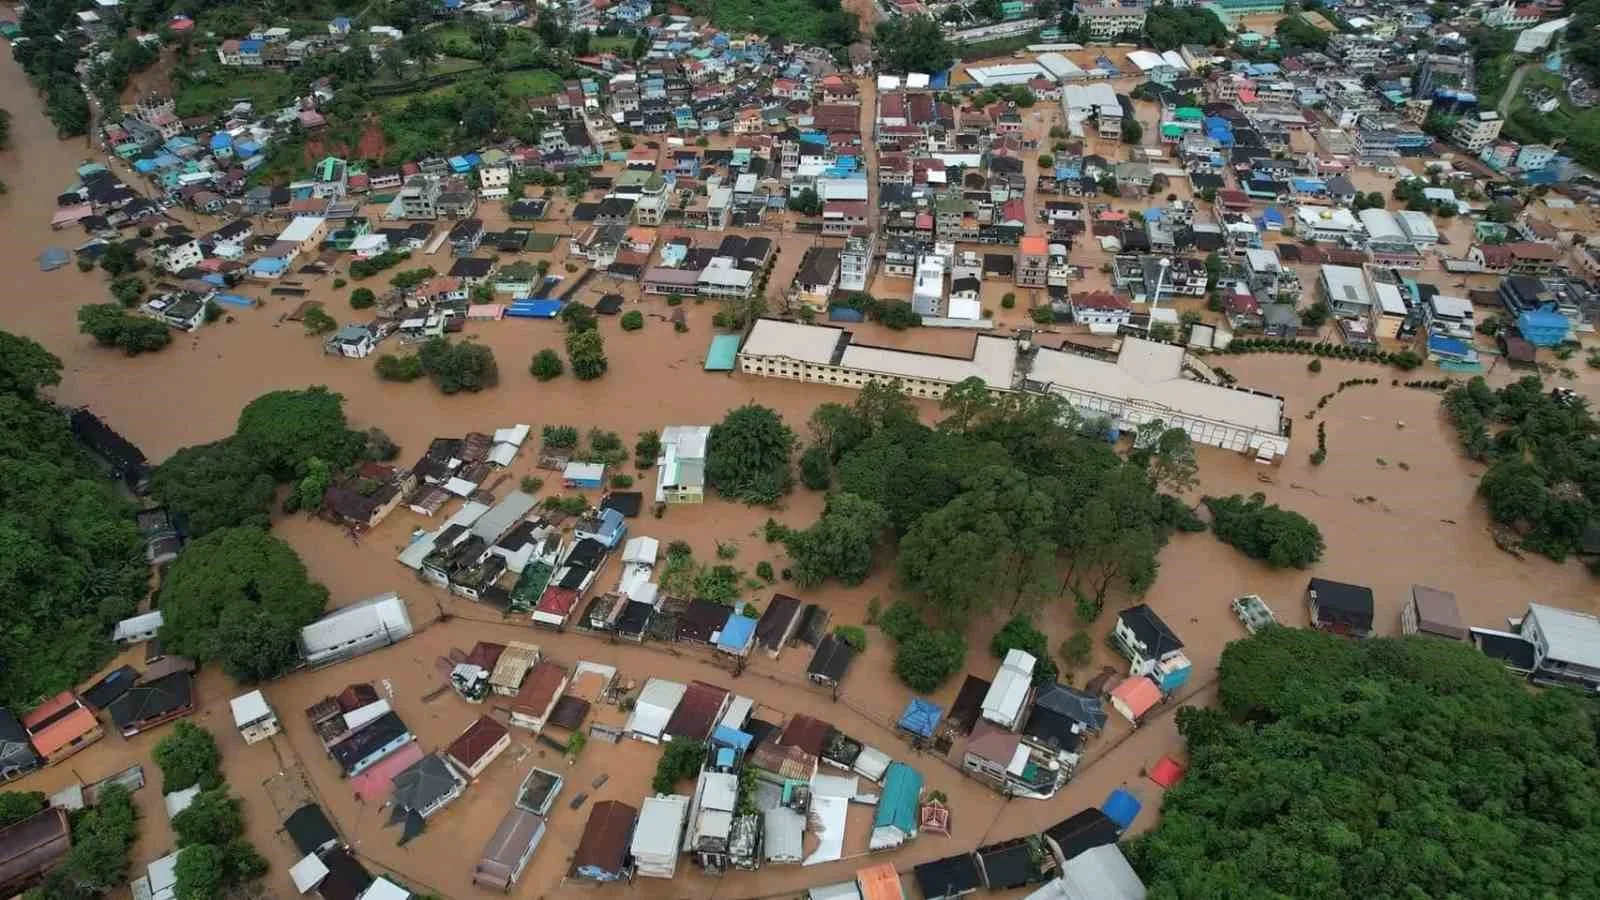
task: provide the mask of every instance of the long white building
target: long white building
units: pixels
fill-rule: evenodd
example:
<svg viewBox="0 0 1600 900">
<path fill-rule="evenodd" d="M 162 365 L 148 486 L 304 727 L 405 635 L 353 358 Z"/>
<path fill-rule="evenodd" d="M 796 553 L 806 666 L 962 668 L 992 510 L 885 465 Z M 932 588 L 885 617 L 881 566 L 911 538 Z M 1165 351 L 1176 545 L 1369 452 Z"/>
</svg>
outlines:
<svg viewBox="0 0 1600 900">
<path fill-rule="evenodd" d="M 859 388 L 872 381 L 899 381 L 908 396 L 938 400 L 952 385 L 977 376 L 995 393 L 1018 391 L 1056 394 L 1087 416 L 1102 416 L 1123 431 L 1157 419 L 1186 431 L 1196 443 L 1255 454 L 1269 460 L 1288 452 L 1289 428 L 1282 398 L 1261 392 L 1222 386 L 1185 376 L 1190 360 L 1182 347 L 1132 338 L 1125 339 L 1115 359 L 1024 345 L 1010 338 L 978 334 L 970 357 L 939 355 L 853 343 L 851 332 L 835 326 L 809 325 L 773 319 L 760 319 L 749 331 L 738 353 L 739 370 L 745 374 Z"/>
</svg>

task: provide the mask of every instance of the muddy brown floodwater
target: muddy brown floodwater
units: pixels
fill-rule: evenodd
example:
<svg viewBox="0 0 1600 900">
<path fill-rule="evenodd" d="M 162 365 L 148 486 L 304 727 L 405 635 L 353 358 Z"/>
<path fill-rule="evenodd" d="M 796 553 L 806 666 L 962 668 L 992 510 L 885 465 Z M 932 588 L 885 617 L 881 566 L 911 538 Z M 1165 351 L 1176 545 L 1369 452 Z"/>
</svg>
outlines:
<svg viewBox="0 0 1600 900">
<path fill-rule="evenodd" d="M 481 895 L 469 882 L 475 855 L 511 802 L 514 787 L 532 764 L 561 768 L 569 782 L 551 817 L 549 834 L 514 893 L 525 898 L 580 895 L 562 876 L 594 800 L 619 799 L 637 805 L 647 793 L 657 751 L 645 745 L 592 743 L 570 769 L 523 731 L 462 799 L 430 820 L 428 833 L 402 849 L 379 808 L 358 804 L 307 726 L 301 710 L 352 681 L 376 681 L 429 751 L 443 746 L 483 711 L 448 694 L 424 701 L 442 682 L 435 661 L 478 640 L 531 639 L 564 665 L 587 659 L 614 665 L 633 682 L 652 676 L 715 681 L 760 702 L 763 718 L 812 713 L 914 765 L 951 798 L 953 834 L 922 837 L 892 856 L 899 868 L 1039 829 L 1127 784 L 1148 804 L 1135 829 L 1155 824 L 1161 791 L 1139 773 L 1165 753 L 1182 753 L 1171 713 L 1183 702 L 1211 702 L 1218 654 L 1242 632 L 1227 604 L 1239 593 L 1260 592 L 1287 624 L 1304 625 L 1304 572 L 1271 571 L 1203 534 L 1176 537 L 1161 557 L 1162 573 L 1146 599 L 1184 639 L 1197 668 L 1190 687 L 1136 732 L 1118 720 L 1093 742 L 1077 778 L 1053 801 L 1006 803 L 941 760 L 914 756 L 891 729 L 909 694 L 890 675 L 891 648 L 876 630 L 837 703 L 804 682 L 804 651 L 758 659 L 737 679 L 698 652 L 611 645 L 583 635 L 534 632 L 421 584 L 392 559 L 414 528 L 437 526 L 402 510 L 356 544 L 325 523 L 285 517 L 275 525 L 341 605 L 391 588 L 405 595 L 421 633 L 399 645 L 326 670 L 293 674 L 264 688 L 287 730 L 271 742 L 247 748 L 232 729 L 226 701 L 239 690 L 214 668 L 201 673 L 197 720 L 218 735 L 229 781 L 246 802 L 250 836 L 274 866 L 265 883 L 275 896 L 294 896 L 285 870 L 296 860 L 279 823 L 294 797 L 318 798 L 369 866 L 453 899 Z M 557 322 L 472 323 L 466 335 L 494 348 L 502 369 L 501 386 L 478 395 L 443 397 L 428 384 L 395 385 L 377 381 L 370 362 L 328 357 L 297 325 L 279 322 L 291 304 L 270 297 L 157 353 L 132 360 L 98 348 L 76 331 L 75 307 L 108 296 L 102 274 L 39 273 L 34 257 L 48 246 L 72 247 L 81 236 L 48 229 L 54 199 L 82 160 L 104 158 L 81 142 L 58 142 L 21 71 L 8 59 L 0 63 L 0 93 L 12 117 L 12 149 L 0 156 L 0 175 L 11 188 L 0 204 L 10 234 L 2 249 L 12 284 L 0 302 L 0 326 L 39 339 L 66 364 L 58 400 L 89 405 L 159 460 L 176 449 L 228 435 L 242 405 L 267 390 L 325 384 L 344 394 L 352 422 L 383 427 L 415 458 L 430 437 L 510 425 L 563 423 L 616 430 L 629 442 L 639 429 L 717 421 L 730 407 L 752 401 L 774 406 L 797 428 L 819 402 L 852 400 L 845 390 L 701 372 L 713 307 L 688 305 L 690 332 L 674 334 L 659 300 L 643 301 L 648 325 L 632 335 L 603 322 L 611 371 L 598 382 L 535 382 L 525 372 L 532 353 L 562 344 Z M 1412 582 L 1453 590 L 1471 623 L 1496 626 L 1534 600 L 1586 610 L 1595 608 L 1594 581 L 1576 565 L 1514 559 L 1495 548 L 1474 491 L 1480 468 L 1459 455 L 1434 394 L 1389 386 L 1391 371 L 1332 360 L 1312 376 L 1299 356 L 1250 356 L 1220 360 L 1245 385 L 1283 394 L 1296 423 L 1297 443 L 1282 465 L 1268 469 L 1222 451 L 1201 452 L 1201 493 L 1255 492 L 1314 519 L 1328 542 L 1316 575 L 1368 584 L 1377 592 L 1379 633 L 1395 634 L 1400 600 Z M 706 559 L 720 540 L 739 543 L 736 565 L 750 572 L 763 559 L 783 567 L 781 551 L 762 542 L 759 528 L 769 515 L 795 527 L 810 524 L 821 508 L 821 497 L 802 490 L 775 511 L 713 502 L 631 522 L 632 533 L 688 541 Z M 29 776 L 14 787 L 49 791 L 141 762 L 153 784 L 136 795 L 143 817 L 135 861 L 139 867 L 173 848 L 150 755 L 163 730 L 126 740 L 112 736 L 64 764 Z M 707 880 L 684 862 L 678 879 L 604 888 L 607 896 L 726 898 L 793 895 L 806 886 L 845 878 L 864 861 L 856 858 L 812 868 L 789 866 Z M 891 603 L 897 591 L 886 566 L 854 590 L 830 585 L 803 595 L 830 608 L 835 623 L 861 623 L 870 600 Z M 1373 376 L 1382 383 L 1343 392 L 1319 416 L 1328 426 L 1328 461 L 1318 468 L 1307 462 L 1315 424 L 1302 416 L 1341 379 Z M 865 328 L 864 339 L 959 353 L 971 345 L 967 334 L 890 334 Z M 1007 611 L 999 610 L 972 627 L 968 669 L 987 678 L 995 666 L 985 647 Z M 1035 616 L 1055 645 L 1074 628 L 1068 603 L 1050 602 Z M 777 234 L 783 250 L 772 284 L 787 285 L 810 238 Z M 852 858 L 864 849 L 870 809 L 852 808 L 845 848 Z M 341 322 L 352 313 L 326 277 L 309 285 Z M 1095 624 L 1095 667 L 1115 662 L 1103 639 L 1113 616 Z M 1570 384 L 1594 398 L 1597 378 L 1585 369 Z M 616 706 L 596 705 L 595 721 L 619 722 Z M 534 471 L 526 452 L 511 467 L 515 477 Z M 1084 267 L 1094 274 L 1099 252 L 1085 247 Z M 571 811 L 566 800 L 589 792 L 589 805 Z M 1020 308 L 1001 316 L 1007 327 L 1023 321 Z M 932 698 L 948 706 L 954 682 Z M 989 284 L 986 302 L 1006 291 Z"/>
</svg>

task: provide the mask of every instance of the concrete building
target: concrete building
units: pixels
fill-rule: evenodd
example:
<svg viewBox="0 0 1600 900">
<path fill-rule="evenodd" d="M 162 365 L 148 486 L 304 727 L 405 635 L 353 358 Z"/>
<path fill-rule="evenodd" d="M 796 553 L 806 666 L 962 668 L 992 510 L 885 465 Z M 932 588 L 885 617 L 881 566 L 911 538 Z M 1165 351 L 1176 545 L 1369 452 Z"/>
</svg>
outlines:
<svg viewBox="0 0 1600 900">
<path fill-rule="evenodd" d="M 1135 431 L 1140 424 L 1158 419 L 1172 427 L 1181 427 L 1198 443 L 1257 454 L 1258 459 L 1271 460 L 1287 451 L 1289 442 L 1282 398 L 1262 392 L 1231 388 L 1185 377 L 1195 366 L 1181 347 L 1129 338 L 1116 356 L 1093 356 L 1045 348 L 997 336 L 977 335 L 972 353 L 965 358 L 854 344 L 850 332 L 834 327 L 760 319 L 748 333 L 738 355 L 739 370 L 747 374 L 858 388 L 872 381 L 898 381 L 910 397 L 938 399 L 953 385 L 976 376 L 994 392 L 1056 393 L 1087 418 L 1103 418 L 1116 428 Z"/>
<path fill-rule="evenodd" d="M 1498 112 L 1491 110 L 1479 110 L 1462 116 L 1457 122 L 1451 134 L 1452 139 L 1455 143 L 1472 152 L 1480 151 L 1499 137 L 1504 123 Z"/>
<path fill-rule="evenodd" d="M 230 700 L 230 705 L 236 727 L 247 744 L 254 744 L 268 739 L 280 731 L 279 723 L 276 715 L 259 689 Z"/>
</svg>

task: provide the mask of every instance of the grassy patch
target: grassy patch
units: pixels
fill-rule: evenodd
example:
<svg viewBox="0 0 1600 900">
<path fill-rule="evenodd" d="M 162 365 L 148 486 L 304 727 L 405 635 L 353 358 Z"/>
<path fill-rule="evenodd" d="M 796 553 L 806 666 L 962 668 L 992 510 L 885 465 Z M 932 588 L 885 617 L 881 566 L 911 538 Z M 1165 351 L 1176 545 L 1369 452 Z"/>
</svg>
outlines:
<svg viewBox="0 0 1600 900">
<path fill-rule="evenodd" d="M 620 54 L 626 54 L 631 52 L 634 42 L 634 38 L 618 35 L 600 36 L 592 38 L 590 46 L 595 53 L 603 53 L 608 52 Z"/>
<path fill-rule="evenodd" d="M 296 96 L 296 85 L 287 73 L 258 69 L 248 72 L 226 70 L 221 67 L 211 67 L 205 79 L 184 79 L 175 96 L 176 112 L 180 117 L 216 114 L 237 99 L 248 99 L 261 111 L 286 105 Z"/>
<path fill-rule="evenodd" d="M 501 79 L 506 95 L 519 99 L 553 94 L 562 84 L 560 76 L 551 71 L 542 68 L 508 73 Z"/>
</svg>

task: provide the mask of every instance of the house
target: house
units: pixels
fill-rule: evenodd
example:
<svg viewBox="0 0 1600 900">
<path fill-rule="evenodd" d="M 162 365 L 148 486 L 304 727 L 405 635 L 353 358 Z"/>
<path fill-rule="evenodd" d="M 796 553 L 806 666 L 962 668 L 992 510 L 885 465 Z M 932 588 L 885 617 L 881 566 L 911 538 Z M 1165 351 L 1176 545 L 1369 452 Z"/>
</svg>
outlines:
<svg viewBox="0 0 1600 900">
<path fill-rule="evenodd" d="M 316 665 L 348 659 L 397 642 L 411 635 L 413 629 L 404 600 L 392 591 L 336 610 L 302 629 L 299 641 L 302 655 L 308 664 Z"/>
<path fill-rule="evenodd" d="M 413 737 L 398 715 L 392 712 L 386 712 L 359 728 L 353 731 L 341 741 L 330 748 L 330 753 L 346 777 L 354 777 L 379 762 L 385 757 L 411 741 Z"/>
<path fill-rule="evenodd" d="M 1402 633 L 1407 635 L 1418 634 L 1427 634 L 1454 640 L 1465 640 L 1469 634 L 1452 593 L 1420 585 L 1412 585 L 1410 596 L 1401 611 Z"/>
<path fill-rule="evenodd" d="M 1115 334 L 1132 321 L 1132 307 L 1128 300 L 1117 294 L 1105 291 L 1091 291 L 1071 295 L 1070 305 L 1073 322 L 1090 327 L 1091 333 L 1100 334 Z"/>
<path fill-rule="evenodd" d="M 1077 755 L 1070 751 L 1062 751 L 984 719 L 976 722 L 963 751 L 961 766 L 966 773 L 986 783 L 1007 797 L 1018 796 L 1033 799 L 1048 799 L 1054 795 L 1076 764 Z"/>
<path fill-rule="evenodd" d="M 494 666 L 488 682 L 493 693 L 502 696 L 517 696 L 528 671 L 539 661 L 541 653 L 539 646 L 515 641 L 510 641 Z"/>
<path fill-rule="evenodd" d="M 452 254 L 456 256 L 468 256 L 477 250 L 484 238 L 485 232 L 484 223 L 479 219 L 470 217 L 459 220 L 451 229 L 448 236 L 448 241 L 451 246 Z"/>
<path fill-rule="evenodd" d="M 919 824 L 919 807 L 923 784 L 923 776 L 906 764 L 896 761 L 890 765 L 884 777 L 879 801 L 874 814 L 872 831 L 869 841 L 869 850 L 874 851 L 896 848 L 917 835 Z"/>
<path fill-rule="evenodd" d="M 467 779 L 475 779 L 502 753 L 511 745 L 509 729 L 491 716 L 484 715 L 470 725 L 445 750 L 446 757 Z"/>
<path fill-rule="evenodd" d="M 605 467 L 604 463 L 569 462 L 563 470 L 562 479 L 563 487 L 571 489 L 601 489 L 604 485 Z"/>
<path fill-rule="evenodd" d="M 545 818 L 514 806 L 502 820 L 482 852 L 473 873 L 473 884 L 508 893 L 524 871 L 541 842 L 546 830 Z"/>
<path fill-rule="evenodd" d="M 1538 683 L 1576 686 L 1592 693 L 1600 690 L 1600 620 L 1590 614 L 1539 604 L 1531 604 L 1521 620 L 1520 635 L 1533 646 L 1534 655 L 1531 678 Z"/>
<path fill-rule="evenodd" d="M 1182 655 L 1183 643 L 1147 604 L 1139 604 L 1119 613 L 1112 634 L 1112 640 L 1117 649 L 1130 663 L 1130 675 L 1153 676 L 1159 663 Z"/>
<path fill-rule="evenodd" d="M 127 645 L 155 639 L 163 622 L 161 610 L 154 610 L 118 622 L 114 627 L 112 639 L 119 644 Z"/>
<path fill-rule="evenodd" d="M 755 632 L 756 643 L 771 657 L 776 658 L 794 635 L 797 628 L 802 610 L 802 602 L 797 598 L 780 593 L 775 595 L 756 623 Z"/>
<path fill-rule="evenodd" d="M 573 855 L 568 873 L 569 877 L 599 882 L 613 882 L 623 880 L 630 876 L 629 856 L 632 834 L 638 814 L 636 809 L 618 801 L 602 801 L 594 805 Z"/>
<path fill-rule="evenodd" d="M 465 789 L 465 781 L 452 767 L 442 754 L 434 753 L 426 756 L 395 776 L 393 782 L 391 822 L 413 815 L 426 819 L 460 796 Z"/>
<path fill-rule="evenodd" d="M 19 894 L 31 887 L 68 855 L 72 843 L 71 832 L 66 811 L 56 807 L 48 807 L 31 816 L 0 830 L 0 895 L 10 896 Z"/>
<path fill-rule="evenodd" d="M 819 642 L 811 660 L 806 669 L 807 678 L 818 684 L 838 687 L 849 668 L 855 654 L 854 648 L 830 632 Z"/>
<path fill-rule="evenodd" d="M 327 346 L 333 351 L 346 358 L 364 358 L 370 355 L 376 347 L 376 341 L 370 327 L 360 324 L 347 324 L 338 329 L 329 339 Z"/>
<path fill-rule="evenodd" d="M 21 719 L 21 724 L 28 734 L 35 751 L 49 764 L 55 764 L 99 740 L 104 732 L 94 713 L 70 692 L 63 692 L 32 710 Z"/>
<path fill-rule="evenodd" d="M 280 732 L 280 726 L 276 715 L 259 689 L 231 699 L 230 705 L 236 727 L 247 744 L 254 744 L 267 739 Z"/>
<path fill-rule="evenodd" d="M 680 855 L 685 823 L 689 812 L 690 797 L 672 794 L 649 797 L 642 804 L 630 843 L 629 850 L 636 876 L 670 879 L 675 876 L 677 861 Z"/>
<path fill-rule="evenodd" d="M 950 900 L 976 892 L 983 887 L 982 874 L 973 853 L 967 852 L 913 866 L 913 876 L 925 900 Z"/>
<path fill-rule="evenodd" d="M 339 837 L 333 826 L 319 806 L 315 804 L 307 804 L 297 809 L 284 820 L 284 830 L 302 855 L 321 854 L 332 849 L 339 844 Z"/>
<path fill-rule="evenodd" d="M 1020 725 L 1031 690 L 1033 673 L 1037 660 L 1033 655 L 1018 649 L 1012 649 L 1007 652 L 982 702 L 981 716 L 1009 731 Z"/>
<path fill-rule="evenodd" d="M 655 499 L 657 503 L 699 503 L 703 501 L 705 490 L 705 466 L 706 446 L 711 426 L 671 425 L 661 431 L 661 451 L 656 461 L 657 479 Z"/>
<path fill-rule="evenodd" d="M 1312 627 L 1333 633 L 1356 637 L 1367 637 L 1373 632 L 1374 600 L 1371 588 L 1313 577 L 1309 582 L 1306 595 Z"/>
<path fill-rule="evenodd" d="M 1126 679 L 1113 689 L 1110 695 L 1110 701 L 1113 707 L 1130 722 L 1137 725 L 1144 716 L 1162 700 L 1162 692 L 1153 680 L 1144 676 L 1134 676 Z"/>
<path fill-rule="evenodd" d="M 1044 830 L 1042 836 L 1059 862 L 1065 862 L 1094 847 L 1113 844 L 1117 841 L 1120 829 L 1101 809 L 1089 807 Z"/>
<path fill-rule="evenodd" d="M 540 660 L 528 674 L 510 708 L 510 721 L 512 725 L 535 731 L 541 731 L 568 683 L 570 674 L 566 668 L 547 660 Z"/>
<path fill-rule="evenodd" d="M 1116 844 L 1107 844 L 1089 848 L 1064 864 L 1059 878 L 1029 896 L 1026 900 L 1049 900 L 1053 898 L 1064 900 L 1144 900 L 1147 892 L 1144 885 Z"/>
<path fill-rule="evenodd" d="M 41 766 L 43 761 L 30 742 L 27 731 L 9 710 L 0 707 L 0 782 L 11 781 Z"/>
<path fill-rule="evenodd" d="M 1084 733 L 1099 733 L 1104 727 L 1108 718 L 1100 698 L 1054 682 L 1038 686 L 1035 694 L 1033 706 L 1022 732 L 1047 743 L 1053 741 L 1064 749 L 1073 750 Z"/>
<path fill-rule="evenodd" d="M 662 731 L 662 739 L 668 741 L 678 739 L 694 741 L 704 741 L 720 719 L 730 699 L 730 693 L 724 688 L 696 680 L 688 685 Z"/>
</svg>

